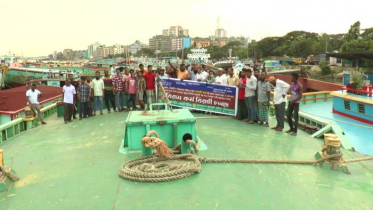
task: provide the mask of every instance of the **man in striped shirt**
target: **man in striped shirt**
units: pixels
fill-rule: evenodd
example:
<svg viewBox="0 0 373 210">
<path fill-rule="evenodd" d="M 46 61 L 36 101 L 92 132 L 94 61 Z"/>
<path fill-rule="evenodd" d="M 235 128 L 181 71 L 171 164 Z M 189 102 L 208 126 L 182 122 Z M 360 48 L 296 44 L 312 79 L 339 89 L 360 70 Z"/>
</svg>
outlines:
<svg viewBox="0 0 373 210">
<path fill-rule="evenodd" d="M 113 91 L 114 87 L 113 86 L 113 79 L 111 75 L 109 75 L 109 71 L 107 70 L 105 70 L 104 74 L 106 74 L 102 77 L 104 84 L 104 91 L 105 99 L 104 97 L 105 103 L 109 114 L 110 113 L 111 113 L 109 101 L 110 101 L 113 108 L 114 112 L 118 112 L 116 110 L 115 99 Z"/>
<path fill-rule="evenodd" d="M 123 112 L 124 108 L 124 87 L 123 76 L 121 73 L 119 68 L 117 68 L 116 71 L 116 75 L 114 75 L 113 80 L 113 84 L 114 90 L 113 90 L 115 95 L 116 107 L 117 107 L 119 112 Z"/>
</svg>

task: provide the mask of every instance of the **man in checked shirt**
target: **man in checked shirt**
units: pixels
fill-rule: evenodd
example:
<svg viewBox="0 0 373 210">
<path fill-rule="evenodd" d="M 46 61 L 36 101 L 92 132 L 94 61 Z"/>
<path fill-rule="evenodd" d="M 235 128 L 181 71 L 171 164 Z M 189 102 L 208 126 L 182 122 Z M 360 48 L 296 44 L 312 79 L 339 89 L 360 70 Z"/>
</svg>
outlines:
<svg viewBox="0 0 373 210">
<path fill-rule="evenodd" d="M 116 71 L 116 75 L 113 76 L 113 88 L 114 86 L 113 92 L 115 96 L 116 107 L 118 108 L 119 112 L 123 112 L 124 108 L 124 85 L 123 76 L 121 73 L 119 68 L 117 68 Z"/>
<path fill-rule="evenodd" d="M 88 83 L 87 85 L 86 79 L 87 78 L 83 77 L 81 79 L 81 84 L 79 85 L 78 92 L 78 99 L 80 102 L 80 107 L 79 120 L 82 120 L 82 117 L 87 118 L 89 114 L 88 111 L 88 105 L 90 98 L 90 92 L 91 88 L 90 87 Z"/>
</svg>

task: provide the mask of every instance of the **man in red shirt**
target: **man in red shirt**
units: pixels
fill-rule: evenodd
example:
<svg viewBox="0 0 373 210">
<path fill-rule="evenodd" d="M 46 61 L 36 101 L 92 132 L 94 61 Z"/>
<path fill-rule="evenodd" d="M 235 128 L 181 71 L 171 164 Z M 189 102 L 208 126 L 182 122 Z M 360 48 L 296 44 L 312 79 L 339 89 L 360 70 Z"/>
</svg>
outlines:
<svg viewBox="0 0 373 210">
<path fill-rule="evenodd" d="M 246 69 L 243 69 L 239 74 L 239 82 L 238 89 L 239 87 L 238 94 L 238 104 L 237 109 L 238 107 L 237 114 L 237 118 L 238 120 L 242 120 L 247 119 L 248 115 L 248 112 L 245 101 L 245 90 L 247 77 L 246 76 Z"/>
<path fill-rule="evenodd" d="M 152 67 L 150 64 L 148 67 L 148 71 L 149 72 L 145 73 L 144 78 L 146 82 L 146 92 L 148 108 L 149 108 L 150 104 L 156 102 L 155 99 L 155 82 L 156 74 L 153 72 Z"/>
</svg>

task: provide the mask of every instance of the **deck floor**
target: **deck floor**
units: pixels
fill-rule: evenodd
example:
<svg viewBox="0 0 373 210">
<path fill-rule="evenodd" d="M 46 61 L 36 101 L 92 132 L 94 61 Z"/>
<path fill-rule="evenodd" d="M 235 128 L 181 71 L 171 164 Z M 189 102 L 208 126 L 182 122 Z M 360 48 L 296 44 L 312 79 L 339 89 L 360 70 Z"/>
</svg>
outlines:
<svg viewBox="0 0 373 210">
<path fill-rule="evenodd" d="M 202 172 L 182 180 L 164 183 L 139 183 L 128 181 L 118 177 L 118 169 L 125 161 L 136 158 L 138 154 L 121 154 L 118 150 L 124 135 L 126 114 L 106 114 L 64 125 L 62 118 L 52 117 L 47 118 L 48 125 L 39 127 L 25 132 L 0 146 L 4 150 L 5 162 L 17 172 L 21 179 L 13 185 L 7 196 L 3 192 L 0 203 L 0 209 L 29 210 L 60 209 L 78 210 L 87 209 L 189 209 L 312 209 L 371 209 L 373 197 L 373 162 L 353 163 L 348 165 L 352 175 L 313 166 L 261 164 L 202 164 Z M 322 141 L 310 138 L 308 134 L 301 132 L 295 137 L 257 125 L 248 125 L 234 119 L 197 119 L 197 134 L 207 146 L 208 150 L 199 152 L 200 156 L 222 158 L 279 159 L 314 160 L 314 154 L 320 150 Z M 359 154 L 346 151 L 343 158 L 360 157 Z M 208 115 L 195 115 L 200 117 Z"/>
</svg>

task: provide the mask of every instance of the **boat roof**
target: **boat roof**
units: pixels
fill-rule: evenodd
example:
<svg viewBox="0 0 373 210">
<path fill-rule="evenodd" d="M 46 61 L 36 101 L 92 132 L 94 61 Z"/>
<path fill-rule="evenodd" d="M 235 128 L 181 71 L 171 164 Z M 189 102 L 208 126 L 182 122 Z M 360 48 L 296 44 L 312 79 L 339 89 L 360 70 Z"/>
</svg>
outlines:
<svg viewBox="0 0 373 210">
<path fill-rule="evenodd" d="M 354 52 L 350 52 L 334 53 L 327 53 L 326 55 L 331 57 L 335 57 L 337 58 L 353 60 L 354 59 L 373 59 L 373 51 L 358 51 Z"/>
<path fill-rule="evenodd" d="M 0 91 L 0 112 L 14 112 L 20 110 L 22 110 L 27 104 L 26 92 L 30 89 L 30 88 L 26 86 L 21 86 L 23 87 L 18 87 L 10 89 Z M 42 93 L 42 97 L 40 99 L 41 101 L 48 100 L 48 99 L 56 97 L 62 94 L 62 88 L 58 87 L 48 86 L 39 86 L 39 85 L 35 88 L 38 90 Z"/>
<path fill-rule="evenodd" d="M 139 153 L 121 154 L 119 150 L 125 131 L 125 120 L 128 113 L 105 113 L 101 116 L 97 116 L 67 124 L 63 124 L 63 119 L 55 116 L 46 119 L 48 124 L 24 132 L 1 145 L 4 150 L 4 163 L 14 169 L 21 179 L 13 184 L 10 190 L 0 202 L 2 209 L 172 209 L 342 209 L 370 209 L 373 196 L 372 190 L 373 162 L 369 161 L 348 164 L 351 175 L 336 171 L 311 165 L 239 164 L 203 163 L 201 172 L 180 180 L 161 183 L 141 183 L 124 180 L 117 175 L 122 163 L 139 157 Z M 217 116 L 193 113 L 197 120 L 197 133 L 208 149 L 197 154 L 202 157 L 221 158 L 293 160 L 314 160 L 314 154 L 321 149 L 322 140 L 311 138 L 307 132 L 299 131 L 296 137 L 258 125 L 250 125 L 232 118 L 209 118 Z M 361 157 L 358 153 L 343 150 L 345 159 Z M 270 124 L 274 125 L 275 121 L 271 117 Z"/>
</svg>

